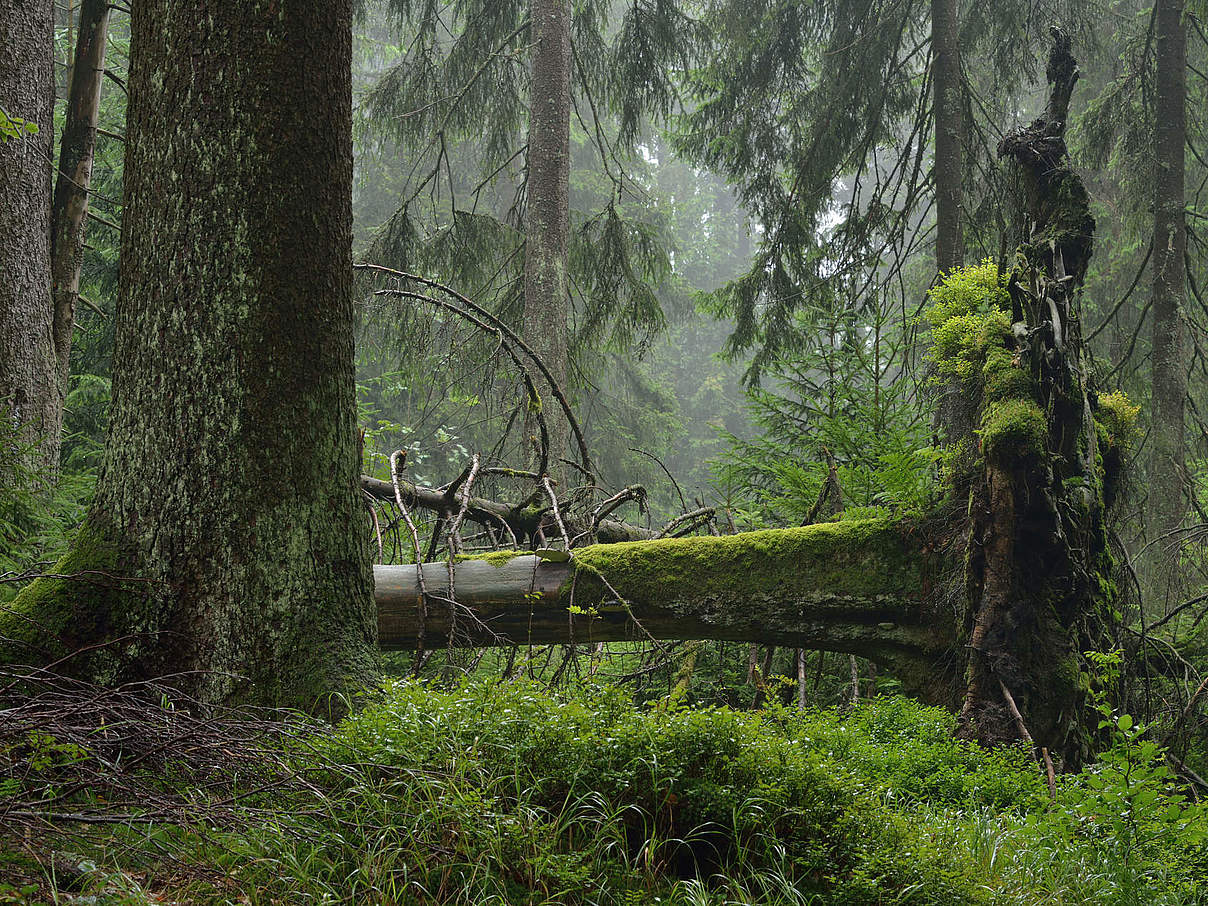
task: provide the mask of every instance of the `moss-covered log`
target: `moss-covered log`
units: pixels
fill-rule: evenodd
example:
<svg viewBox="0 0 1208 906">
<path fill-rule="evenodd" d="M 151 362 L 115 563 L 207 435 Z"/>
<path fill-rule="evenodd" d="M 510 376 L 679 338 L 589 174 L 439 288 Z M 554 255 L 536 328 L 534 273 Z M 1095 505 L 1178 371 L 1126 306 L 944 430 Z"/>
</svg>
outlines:
<svg viewBox="0 0 1208 906">
<path fill-rule="evenodd" d="M 746 641 L 856 653 L 892 667 L 909 684 L 933 697 L 951 698 L 951 678 L 941 666 L 953 642 L 954 621 L 933 610 L 935 569 L 927 534 L 915 525 L 880 520 L 836 523 L 735 535 L 595 545 L 575 550 L 569 562 L 508 552 L 454 564 L 454 605 L 449 603 L 447 563 L 423 565 L 426 600 L 425 643 L 430 646 L 547 642 L 595 642 L 631 639 L 708 639 Z M 416 566 L 376 566 L 375 573 L 381 645 L 387 648 L 414 648 L 419 637 L 421 604 Z"/>
</svg>

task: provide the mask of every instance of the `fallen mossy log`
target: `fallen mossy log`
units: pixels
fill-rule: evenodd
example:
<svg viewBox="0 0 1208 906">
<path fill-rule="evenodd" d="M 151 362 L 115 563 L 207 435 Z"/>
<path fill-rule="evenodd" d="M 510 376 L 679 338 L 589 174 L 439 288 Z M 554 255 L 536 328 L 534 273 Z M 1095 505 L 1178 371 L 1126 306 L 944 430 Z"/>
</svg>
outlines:
<svg viewBox="0 0 1208 906">
<path fill-rule="evenodd" d="M 427 616 L 422 628 L 426 647 L 459 647 L 536 643 L 584 643 L 652 639 L 704 639 L 753 642 L 854 653 L 890 666 L 909 686 L 934 698 L 945 682 L 939 665 L 949 658 L 955 630 L 951 613 L 941 613 L 934 602 L 936 557 L 930 557 L 926 534 L 913 525 L 884 519 L 754 532 L 724 537 L 703 537 L 595 545 L 578 549 L 564 562 L 511 551 L 455 562 L 453 605 L 449 600 L 447 562 L 423 564 Z M 380 643 L 385 650 L 415 649 L 421 628 L 418 568 L 414 565 L 375 567 Z"/>
</svg>

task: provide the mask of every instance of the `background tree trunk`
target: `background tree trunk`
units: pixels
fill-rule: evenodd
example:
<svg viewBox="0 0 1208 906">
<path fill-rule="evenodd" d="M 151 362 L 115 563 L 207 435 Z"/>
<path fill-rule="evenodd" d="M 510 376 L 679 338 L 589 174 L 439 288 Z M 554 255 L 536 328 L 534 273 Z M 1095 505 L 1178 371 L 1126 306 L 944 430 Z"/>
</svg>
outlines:
<svg viewBox="0 0 1208 906">
<path fill-rule="evenodd" d="M 88 202 L 104 67 L 109 14 L 109 0 L 84 0 L 80 8 L 79 29 L 68 93 L 66 119 L 61 144 L 52 208 L 51 284 L 53 303 L 53 339 L 58 368 L 57 381 L 61 395 L 65 397 L 69 373 L 70 354 L 76 306 L 79 298 L 80 275 L 86 230 Z"/>
<path fill-rule="evenodd" d="M 532 0 L 531 27 L 533 38 L 533 56 L 528 149 L 524 305 L 524 338 L 549 367 L 551 374 L 564 391 L 568 391 L 569 299 L 568 268 L 569 218 L 569 142 L 571 51 L 570 42 L 571 8 L 569 0 Z M 557 459 L 566 455 L 570 427 L 556 405 L 546 405 L 543 412 L 550 436 L 550 469 L 555 475 L 563 473 Z M 526 435 L 535 435 L 537 429 L 530 418 Z"/>
<path fill-rule="evenodd" d="M 36 124 L 38 132 L 0 142 L 0 411 L 14 424 L 18 443 L 34 447 L 27 464 L 52 471 L 57 467 L 62 414 L 62 398 L 56 376 L 50 291 L 50 184 L 54 93 L 52 4 L 47 0 L 0 0 L 0 104 L 8 115 Z M 10 476 L 0 476 L 1 488 Z"/>
<path fill-rule="evenodd" d="M 935 135 L 934 177 L 936 204 L 936 250 L 937 270 L 947 272 L 962 265 L 964 257 L 962 218 L 963 155 L 962 150 L 962 94 L 958 0 L 931 0 L 931 24 L 933 95 L 933 114 Z"/>
<path fill-rule="evenodd" d="M 120 289 L 110 432 L 94 505 L 58 573 L 90 571 L 87 582 L 39 581 L 19 595 L 14 614 L 0 617 L 0 633 L 37 648 L 16 655 L 47 658 L 78 650 L 58 668 L 105 683 L 159 674 L 201 699 L 321 708 L 327 694 L 356 688 L 374 679 L 376 636 L 355 427 L 351 245 L 351 13 L 349 0 L 259 0 L 218 6 L 143 0 L 134 5 Z"/>
<path fill-rule="evenodd" d="M 1188 388 L 1183 319 L 1186 239 L 1185 214 L 1186 70 L 1186 27 L 1184 21 L 1184 0 L 1157 0 L 1156 19 L 1157 34 L 1155 119 L 1154 238 L 1152 297 L 1153 302 L 1152 343 L 1152 407 L 1153 431 L 1149 489 L 1149 532 L 1151 540 L 1179 525 L 1185 512 L 1184 431 L 1184 404 Z"/>
</svg>

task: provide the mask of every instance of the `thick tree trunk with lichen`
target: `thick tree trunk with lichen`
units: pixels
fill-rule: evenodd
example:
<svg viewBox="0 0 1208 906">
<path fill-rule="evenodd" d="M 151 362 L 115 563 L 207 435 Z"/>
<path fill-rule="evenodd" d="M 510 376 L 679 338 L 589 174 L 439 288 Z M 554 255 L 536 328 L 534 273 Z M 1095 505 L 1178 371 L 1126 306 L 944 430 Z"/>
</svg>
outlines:
<svg viewBox="0 0 1208 906">
<path fill-rule="evenodd" d="M 10 117 L 32 125 L 37 131 L 0 141 L 0 416 L 10 422 L 0 432 L 0 444 L 12 435 L 21 448 L 24 465 L 53 472 L 57 465 L 61 423 L 62 397 L 56 375 L 50 291 L 50 189 L 54 91 L 52 4 L 47 0 L 0 0 L 0 109 Z M 0 475 L 0 491 L 13 479 L 11 475 Z M 9 457 L 0 454 L 0 464 Z"/>
<path fill-rule="evenodd" d="M 354 398 L 350 188 L 351 184 L 350 0 L 261 0 L 213 6 L 142 0 L 132 8 L 132 48 L 120 297 L 117 310 L 112 420 L 95 501 L 58 573 L 83 575 L 75 581 L 41 580 L 24 591 L 0 621 L 7 659 L 49 661 L 67 655 L 56 667 L 103 683 L 158 675 L 202 699 L 322 708 L 327 695 L 363 685 L 374 677 L 376 633 L 360 491 Z"/>
<path fill-rule="evenodd" d="M 569 0 L 532 0 L 531 11 L 533 54 L 527 162 L 525 234 L 524 336 L 564 391 L 568 387 L 569 304 L 568 250 L 569 236 L 569 139 L 571 56 L 571 5 Z M 552 474 L 559 475 L 564 471 L 557 460 L 566 455 L 570 432 L 565 417 L 553 405 L 544 407 L 544 418 L 549 434 L 549 463 Z M 534 419 L 527 420 L 526 436 L 537 436 L 538 429 Z"/>
</svg>

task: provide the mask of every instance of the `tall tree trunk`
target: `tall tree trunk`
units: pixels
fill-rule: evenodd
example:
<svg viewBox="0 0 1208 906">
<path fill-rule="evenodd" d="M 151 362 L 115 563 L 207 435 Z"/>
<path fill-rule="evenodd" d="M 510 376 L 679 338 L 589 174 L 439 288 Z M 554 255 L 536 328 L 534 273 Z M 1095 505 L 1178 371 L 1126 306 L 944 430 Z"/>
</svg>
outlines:
<svg viewBox="0 0 1208 906">
<path fill-rule="evenodd" d="M 83 0 L 80 9 L 79 29 L 67 100 L 66 119 L 61 144 L 52 208 L 51 284 L 53 303 L 53 334 L 60 398 L 64 398 L 68 379 L 72 334 L 79 287 L 101 88 L 105 63 L 105 51 L 110 7 L 108 0 Z"/>
<path fill-rule="evenodd" d="M 958 0 L 931 0 L 931 33 L 933 68 L 933 113 L 935 134 L 934 176 L 937 221 L 936 244 L 937 270 L 947 272 L 962 265 L 964 256 L 961 213 L 963 173 L 962 128 L 963 123 Z"/>
<path fill-rule="evenodd" d="M 524 321 L 524 338 L 545 362 L 556 382 L 566 391 L 568 378 L 569 312 L 568 254 L 569 232 L 569 142 L 571 51 L 570 43 L 571 5 L 569 0 L 532 0 L 533 60 L 528 149 Z M 562 472 L 557 459 L 566 455 L 570 427 L 556 405 L 546 405 L 543 414 L 549 431 L 550 467 L 555 474 Z M 531 418 L 527 434 L 536 434 Z"/>
<path fill-rule="evenodd" d="M 351 244 L 351 0 L 262 0 L 214 5 L 142 0 L 133 5 L 124 216 L 111 423 L 96 500 L 57 574 L 86 573 L 82 581 L 40 580 L 17 597 L 15 612 L 0 615 L 0 637 L 10 638 L 8 659 L 76 653 L 57 667 L 101 682 L 160 675 L 202 699 L 322 708 L 327 694 L 356 688 L 374 677 L 376 635 L 355 426 Z"/>
<path fill-rule="evenodd" d="M 1152 359 L 1153 446 L 1150 463 L 1149 524 L 1151 539 L 1178 526 L 1185 512 L 1184 421 L 1187 367 L 1184 346 L 1185 253 L 1186 249 L 1185 206 L 1186 76 L 1186 27 L 1184 21 L 1184 0 L 1156 0 L 1157 58 L 1155 111 L 1156 131 L 1155 140 L 1154 215 Z"/>
<path fill-rule="evenodd" d="M 18 443 L 31 449 L 32 455 L 23 457 L 28 465 L 53 470 L 57 466 L 62 404 L 57 389 L 50 292 L 50 185 L 54 95 L 52 3 L 47 0 L 0 0 L 0 105 L 7 114 L 36 125 L 38 132 L 0 142 L 0 417 L 10 420 Z M 0 476 L 1 489 L 10 476 Z"/>
</svg>

